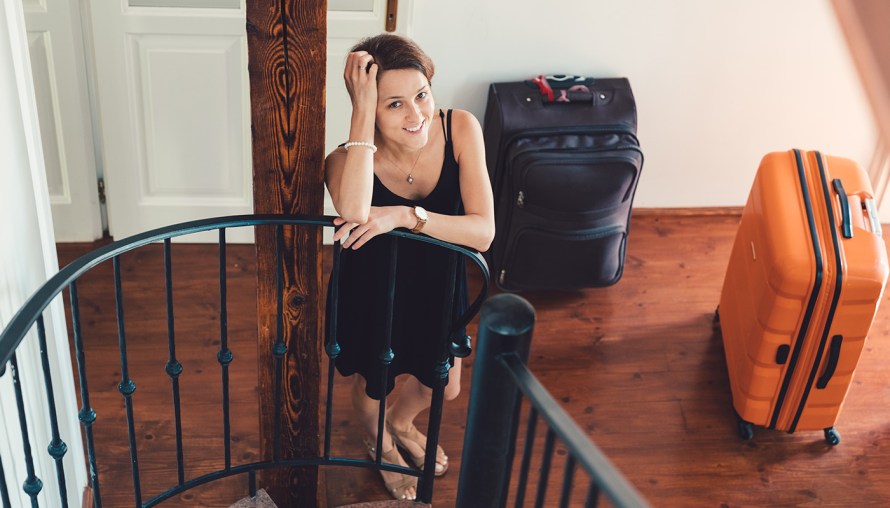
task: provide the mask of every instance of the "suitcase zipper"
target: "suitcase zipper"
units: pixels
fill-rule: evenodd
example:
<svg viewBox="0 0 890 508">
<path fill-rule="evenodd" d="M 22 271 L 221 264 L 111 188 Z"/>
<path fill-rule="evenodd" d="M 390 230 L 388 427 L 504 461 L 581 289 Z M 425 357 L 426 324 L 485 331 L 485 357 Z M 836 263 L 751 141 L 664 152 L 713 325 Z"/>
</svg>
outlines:
<svg viewBox="0 0 890 508">
<path fill-rule="evenodd" d="M 831 196 L 827 181 L 825 167 L 821 153 L 815 152 L 820 180 L 826 205 L 826 212 L 828 216 L 829 228 L 835 259 L 835 284 L 831 302 L 825 321 L 818 349 L 796 412 L 788 432 L 794 432 L 803 413 L 810 392 L 816 379 L 829 338 L 829 334 L 842 289 L 844 275 L 838 236 L 835 222 Z"/>
<path fill-rule="evenodd" d="M 555 136 L 566 134 L 573 135 L 581 135 L 585 134 L 594 135 L 612 134 L 631 136 L 635 144 L 623 145 L 638 150 L 642 157 L 642 152 L 639 147 L 639 142 L 634 130 L 621 125 L 606 125 L 602 126 L 586 126 L 562 127 L 555 133 L 553 128 L 539 129 L 527 129 L 516 132 L 499 144 L 497 153 L 499 161 L 495 161 L 496 167 L 488 169 L 494 173 L 492 179 L 493 189 L 497 198 L 501 190 L 508 165 L 506 160 L 500 158 L 506 154 L 507 148 L 518 139 L 524 137 L 544 136 L 548 135 Z"/>
<path fill-rule="evenodd" d="M 815 260 L 815 274 L 813 286 L 801 324 L 778 396 L 768 428 L 775 429 L 791 382 L 795 372 L 797 363 L 821 288 L 823 275 L 823 262 L 810 194 L 806 178 L 803 160 L 799 150 L 795 149 L 794 152 L 801 189 L 801 195 L 805 208 Z"/>
<path fill-rule="evenodd" d="M 534 203 L 526 203 L 527 197 L 523 189 L 526 187 L 525 182 L 531 170 L 532 165 L 526 165 L 520 176 L 516 179 L 519 187 L 516 204 L 521 208 L 528 204 L 539 209 L 545 210 L 552 215 L 563 215 L 567 213 L 573 216 L 581 215 L 589 212 L 562 212 Z M 632 157 L 627 157 L 615 156 L 602 158 L 597 162 L 613 162 L 613 161 L 626 162 L 635 165 L 636 159 Z M 562 162 L 572 162 L 576 160 L 574 157 L 554 157 L 548 159 L 547 163 L 554 164 Z M 602 152 L 623 151 L 634 151 L 639 152 L 638 147 L 613 147 L 607 150 L 601 150 Z M 631 185 L 617 206 L 627 200 L 635 187 Z M 557 153 L 561 153 L 561 151 L 553 150 Z"/>
<path fill-rule="evenodd" d="M 574 240 L 591 240 L 608 237 L 620 232 L 626 232 L 626 228 L 620 225 L 609 225 L 609 226 L 593 228 L 587 230 L 564 233 L 556 231 L 533 227 L 526 227 L 520 229 L 508 237 L 505 244 L 506 248 L 503 252 L 503 258 L 502 263 L 504 267 L 499 273 L 498 280 L 499 285 L 504 289 L 513 290 L 522 290 L 522 287 L 506 288 L 505 283 L 507 279 L 507 273 L 513 261 L 515 248 L 516 244 L 521 236 L 528 232 L 535 232 L 555 237 L 561 236 L 571 238 Z"/>
</svg>

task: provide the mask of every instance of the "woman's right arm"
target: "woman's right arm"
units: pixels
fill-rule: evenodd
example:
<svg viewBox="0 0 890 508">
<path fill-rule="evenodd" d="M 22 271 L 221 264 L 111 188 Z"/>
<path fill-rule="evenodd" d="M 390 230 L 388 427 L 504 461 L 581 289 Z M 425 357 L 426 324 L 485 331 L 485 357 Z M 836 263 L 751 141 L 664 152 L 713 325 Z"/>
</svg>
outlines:
<svg viewBox="0 0 890 508">
<path fill-rule="evenodd" d="M 325 161 L 325 180 L 337 212 L 345 222 L 359 224 L 367 222 L 370 209 L 373 184 L 373 150 L 366 146 L 353 146 L 348 150 L 339 147 L 329 154 Z M 378 67 L 367 52 L 362 51 L 352 53 L 348 56 L 344 72 L 344 78 L 352 103 L 352 112 L 350 132 L 348 141 L 373 143 L 377 98 L 377 89 L 376 78 Z"/>
</svg>

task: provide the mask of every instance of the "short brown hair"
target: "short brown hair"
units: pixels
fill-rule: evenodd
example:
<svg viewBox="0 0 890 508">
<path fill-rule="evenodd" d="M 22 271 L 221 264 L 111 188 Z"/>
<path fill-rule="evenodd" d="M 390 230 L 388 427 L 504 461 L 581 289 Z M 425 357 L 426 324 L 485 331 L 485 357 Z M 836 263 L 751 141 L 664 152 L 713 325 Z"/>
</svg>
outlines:
<svg viewBox="0 0 890 508">
<path fill-rule="evenodd" d="M 374 63 L 378 64 L 378 79 L 382 72 L 387 70 L 414 69 L 420 71 L 427 79 L 431 83 L 435 71 L 433 62 L 427 54 L 413 41 L 405 37 L 388 33 L 384 33 L 373 37 L 365 38 L 353 47 L 351 51 L 367 51 L 374 59 Z"/>
</svg>

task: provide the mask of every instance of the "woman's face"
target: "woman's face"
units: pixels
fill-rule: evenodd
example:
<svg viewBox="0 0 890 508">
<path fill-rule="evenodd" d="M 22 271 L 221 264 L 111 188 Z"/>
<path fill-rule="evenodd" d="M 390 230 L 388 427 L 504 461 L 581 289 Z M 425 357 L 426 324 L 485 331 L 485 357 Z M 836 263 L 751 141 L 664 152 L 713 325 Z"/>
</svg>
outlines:
<svg viewBox="0 0 890 508">
<path fill-rule="evenodd" d="M 422 148 L 429 140 L 429 128 L 433 120 L 435 105 L 428 80 L 420 71 L 412 69 L 385 70 L 380 76 L 378 82 L 378 103 L 376 117 L 376 123 L 381 135 L 388 141 L 416 149 Z"/>
</svg>

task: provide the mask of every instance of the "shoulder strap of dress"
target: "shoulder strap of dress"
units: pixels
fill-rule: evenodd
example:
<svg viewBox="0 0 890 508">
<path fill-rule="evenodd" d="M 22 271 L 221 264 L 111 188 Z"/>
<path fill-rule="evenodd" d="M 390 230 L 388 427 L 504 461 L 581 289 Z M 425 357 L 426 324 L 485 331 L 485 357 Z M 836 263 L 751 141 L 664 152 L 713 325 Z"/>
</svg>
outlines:
<svg viewBox="0 0 890 508">
<path fill-rule="evenodd" d="M 450 130 L 451 129 L 446 127 L 445 117 L 445 113 L 441 108 L 440 111 L 440 118 L 442 123 L 443 133 L 445 134 L 445 138 L 446 144 L 450 137 Z M 448 126 L 450 127 L 450 109 L 449 112 L 449 124 Z"/>
<path fill-rule="evenodd" d="M 448 142 L 452 140 L 451 123 L 452 113 L 452 109 L 447 110 L 447 123 L 446 120 L 446 115 L 444 111 L 440 109 L 440 119 L 442 120 L 443 130 L 445 134 L 445 141 Z"/>
</svg>

